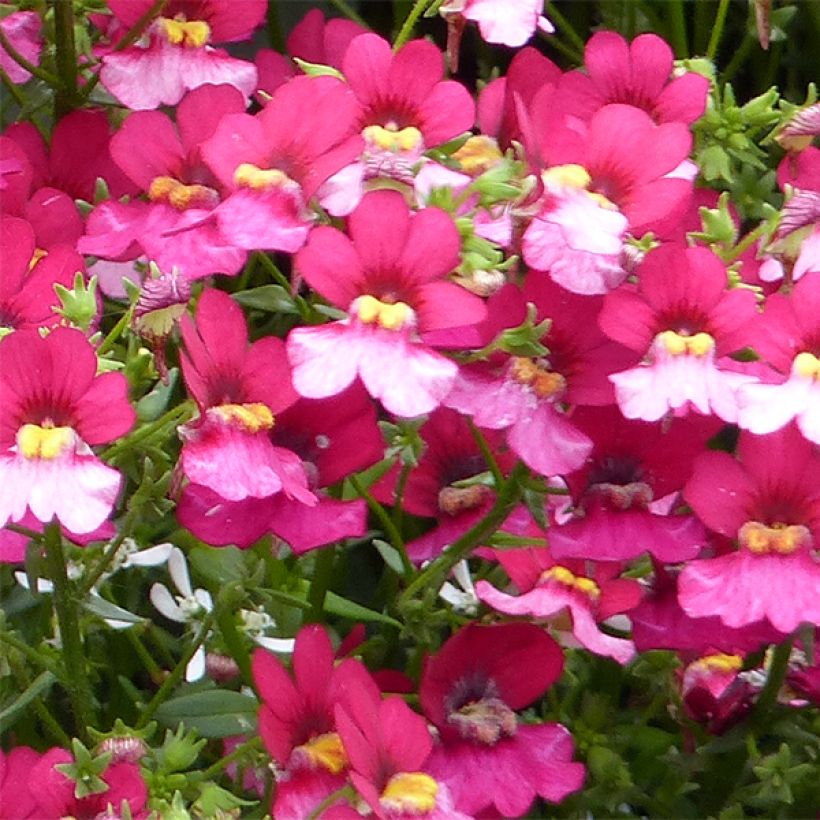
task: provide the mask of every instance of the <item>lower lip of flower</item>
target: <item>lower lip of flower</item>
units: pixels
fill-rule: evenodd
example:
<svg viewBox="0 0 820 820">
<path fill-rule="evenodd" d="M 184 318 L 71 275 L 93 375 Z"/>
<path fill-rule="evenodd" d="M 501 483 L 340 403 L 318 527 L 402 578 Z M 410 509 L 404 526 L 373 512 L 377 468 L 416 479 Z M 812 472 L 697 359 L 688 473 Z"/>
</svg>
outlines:
<svg viewBox="0 0 820 820">
<path fill-rule="evenodd" d="M 58 427 L 47 424 L 43 426 L 32 424 L 24 424 L 18 431 L 16 439 L 19 452 L 27 459 L 40 459 L 51 460 L 57 458 L 70 448 L 74 440 L 74 430 L 69 427 Z"/>
<path fill-rule="evenodd" d="M 415 313 L 409 305 L 400 301 L 391 303 L 385 302 L 369 294 L 366 294 L 355 299 L 351 311 L 357 315 L 360 321 L 366 324 L 377 324 L 384 329 L 397 331 L 413 323 L 415 318 Z"/>
<path fill-rule="evenodd" d="M 270 430 L 274 425 L 274 418 L 270 409 L 264 403 L 249 403 L 247 404 L 224 404 L 217 407 L 209 408 L 207 412 L 210 417 L 214 417 L 221 422 L 236 427 L 250 433 L 256 433 L 262 430 Z"/>
<path fill-rule="evenodd" d="M 407 773 L 403 772 L 392 776 L 383 790 L 379 802 L 384 809 L 389 811 L 404 812 L 410 814 L 423 814 L 433 810 L 436 805 L 436 798 L 438 791 L 438 784 L 433 778 L 426 774 L 419 772 Z"/>
<path fill-rule="evenodd" d="M 809 529 L 804 525 L 788 525 L 780 523 L 776 523 L 770 526 L 756 521 L 750 521 L 743 524 L 738 533 L 739 544 L 755 554 L 772 554 L 789 555 L 804 547 L 809 548 L 813 545 L 813 538 Z"/>
<path fill-rule="evenodd" d="M 188 48 L 196 48 L 204 46 L 209 42 L 211 34 L 210 27 L 207 22 L 199 20 L 187 21 L 183 15 L 178 15 L 173 18 L 158 18 L 161 29 L 169 43 L 176 45 L 182 45 Z"/>
<path fill-rule="evenodd" d="M 567 568 L 562 566 L 554 566 L 543 572 L 540 578 L 540 583 L 549 582 L 555 582 L 572 590 L 576 590 L 595 602 L 599 599 L 601 594 L 600 589 L 596 582 L 589 578 L 582 576 L 577 576 Z"/>
</svg>

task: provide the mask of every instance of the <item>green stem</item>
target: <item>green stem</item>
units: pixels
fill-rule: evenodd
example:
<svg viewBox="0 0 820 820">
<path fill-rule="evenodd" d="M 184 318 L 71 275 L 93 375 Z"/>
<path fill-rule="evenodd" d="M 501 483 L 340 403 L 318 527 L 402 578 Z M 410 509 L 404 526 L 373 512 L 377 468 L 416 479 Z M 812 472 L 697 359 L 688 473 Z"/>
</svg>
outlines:
<svg viewBox="0 0 820 820">
<path fill-rule="evenodd" d="M 66 678 L 50 661 L 44 657 L 31 646 L 17 637 L 14 633 L 6 631 L 0 631 L 1 642 L 16 650 L 26 657 L 29 661 L 41 667 L 45 670 L 55 675 L 60 683 L 65 686 Z"/>
<path fill-rule="evenodd" d="M 670 40 L 676 58 L 681 59 L 686 58 L 688 54 L 686 20 L 684 12 L 682 0 L 673 0 L 665 5 L 668 18 L 670 22 Z"/>
<path fill-rule="evenodd" d="M 401 531 L 404 510 L 403 505 L 403 499 L 408 479 L 413 466 L 408 463 L 403 463 L 401 469 L 394 493 L 392 520 L 397 530 Z"/>
<path fill-rule="evenodd" d="M 130 321 L 131 317 L 131 311 L 129 308 L 121 317 L 112 329 L 103 340 L 97 349 L 97 355 L 101 356 L 114 346 L 114 344 Z"/>
<path fill-rule="evenodd" d="M 747 234 L 738 244 L 723 256 L 723 261 L 728 264 L 736 260 L 766 232 L 768 225 L 764 222 L 752 231 Z"/>
<path fill-rule="evenodd" d="M 157 420 L 135 431 L 128 436 L 117 441 L 102 452 L 101 457 L 104 461 L 109 461 L 117 457 L 124 451 L 131 449 L 137 444 L 143 442 L 172 423 L 176 426 L 192 414 L 193 410 L 193 402 L 185 401 L 167 412 Z"/>
<path fill-rule="evenodd" d="M 55 62 L 60 80 L 60 86 L 56 89 L 55 102 L 55 116 L 59 118 L 78 106 L 81 101 L 77 93 L 78 75 L 78 65 L 75 40 L 73 3 L 65 0 L 50 0 L 53 12 L 55 39 Z"/>
<path fill-rule="evenodd" d="M 222 771 L 235 761 L 243 757 L 249 752 L 261 751 L 263 747 L 263 743 L 262 738 L 257 736 L 245 742 L 238 746 L 229 754 L 198 774 L 197 780 L 206 781 L 211 779 Z"/>
<path fill-rule="evenodd" d="M 484 435 L 472 419 L 468 419 L 470 431 L 484 458 L 488 468 L 492 474 L 496 490 L 504 485 L 504 481 L 503 474 L 494 456 Z"/>
<path fill-rule="evenodd" d="M 719 44 L 723 31 L 728 10 L 730 4 L 730 0 L 720 0 L 708 45 L 706 55 L 709 60 L 714 60 L 717 53 Z"/>
<path fill-rule="evenodd" d="M 336 556 L 334 547 L 327 547 L 317 552 L 308 595 L 308 599 L 312 610 L 309 616 L 309 620 L 320 624 L 323 619 L 323 611 L 325 598 L 333 577 L 333 569 Z"/>
<path fill-rule="evenodd" d="M 242 595 L 241 587 L 237 584 L 229 584 L 219 593 L 216 603 L 216 622 L 229 654 L 236 663 L 239 668 L 244 684 L 256 690 L 251 665 L 251 657 L 244 637 L 236 626 L 235 614 L 236 608 L 234 604 L 237 595 Z"/>
<path fill-rule="evenodd" d="M 757 701 L 751 720 L 751 727 L 758 732 L 763 730 L 770 717 L 769 713 L 776 702 L 787 673 L 794 637 L 792 636 L 778 645 L 774 650 L 765 685 Z"/>
<path fill-rule="evenodd" d="M 133 647 L 136 654 L 140 659 L 148 672 L 151 678 L 157 685 L 161 684 L 163 677 L 163 671 L 137 635 L 134 628 L 125 630 L 125 635 Z"/>
<path fill-rule="evenodd" d="M 0 77 L 4 85 L 13 99 L 22 110 L 25 106 L 26 102 L 26 97 L 12 80 L 4 69 L 0 66 Z"/>
<path fill-rule="evenodd" d="M 194 640 L 190 643 L 175 667 L 166 678 L 151 700 L 144 709 L 135 728 L 140 729 L 144 728 L 153 717 L 157 710 L 183 678 L 187 665 L 207 638 L 214 623 L 215 614 L 213 610 L 206 614 L 201 624 L 200 629 Z"/>
<path fill-rule="evenodd" d="M 415 26 L 422 14 L 430 3 L 430 0 L 416 0 L 400 30 L 393 45 L 393 51 L 396 52 L 409 40 Z"/>
<path fill-rule="evenodd" d="M 39 542 L 43 540 L 43 534 L 41 533 L 23 526 L 9 522 L 3 528 L 13 532 L 25 536 L 31 540 Z"/>
<path fill-rule="evenodd" d="M 747 34 L 740 46 L 735 52 L 733 56 L 719 80 L 724 85 L 729 84 L 747 57 L 755 41 L 750 37 Z"/>
<path fill-rule="evenodd" d="M 84 742 L 88 742 L 88 728 L 95 723 L 92 706 L 92 691 L 87 675 L 84 650 L 80 633 L 77 603 L 74 590 L 67 574 L 60 524 L 53 522 L 46 527 L 45 538 L 46 562 L 50 579 L 54 585 L 53 602 L 59 626 L 63 652 L 62 658 L 66 674 L 64 685 L 69 695 L 78 735 Z"/>
<path fill-rule="evenodd" d="M 351 20 L 357 23 L 366 29 L 370 30 L 370 27 L 364 18 L 360 15 L 344 0 L 329 0 L 330 4 L 332 5 L 346 17 Z"/>
<path fill-rule="evenodd" d="M 582 37 L 576 32 L 574 28 L 564 15 L 551 3 L 547 12 L 549 19 L 555 23 L 558 30 L 565 35 L 572 45 L 570 47 L 573 56 L 579 63 L 583 63 L 583 58 L 585 47 L 585 43 Z"/>
<path fill-rule="evenodd" d="M 520 461 L 513 469 L 508 480 L 504 483 L 499 491 L 494 504 L 487 516 L 475 525 L 451 545 L 436 559 L 425 568 L 406 589 L 399 600 L 399 608 L 405 605 L 428 587 L 437 591 L 446 580 L 452 568 L 461 560 L 469 556 L 471 552 L 493 534 L 519 503 L 522 493 L 522 480 L 527 473 L 527 469 Z"/>
<path fill-rule="evenodd" d="M 9 56 L 19 65 L 31 74 L 47 83 L 51 88 L 60 88 L 61 82 L 59 77 L 31 63 L 17 51 L 11 43 L 4 31 L 0 27 L 0 44 Z"/>
</svg>

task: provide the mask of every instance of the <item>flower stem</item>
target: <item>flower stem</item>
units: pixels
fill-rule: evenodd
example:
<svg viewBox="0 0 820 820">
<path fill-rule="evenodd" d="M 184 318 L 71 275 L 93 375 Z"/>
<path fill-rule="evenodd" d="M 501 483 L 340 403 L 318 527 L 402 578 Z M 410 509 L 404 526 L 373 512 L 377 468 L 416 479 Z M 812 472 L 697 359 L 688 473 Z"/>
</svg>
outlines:
<svg viewBox="0 0 820 820">
<path fill-rule="evenodd" d="M 0 27 L 0 44 L 11 59 L 31 74 L 40 79 L 53 88 L 57 88 L 61 86 L 61 81 L 59 77 L 33 64 L 29 61 L 15 49 L 5 32 Z"/>
<path fill-rule="evenodd" d="M 66 678 L 63 682 L 70 699 L 78 736 L 85 742 L 89 740 L 88 727 L 94 725 L 92 691 L 87 674 L 84 650 L 80 633 L 77 603 L 74 590 L 67 574 L 60 525 L 55 521 L 46 527 L 45 540 L 46 562 L 50 579 L 54 585 L 53 600 L 61 637 Z"/>
<path fill-rule="evenodd" d="M 720 0 L 708 45 L 707 47 L 706 56 L 709 60 L 714 60 L 723 31 L 729 6 L 729 0 Z"/>
<path fill-rule="evenodd" d="M 101 457 L 104 461 L 109 461 L 121 455 L 123 451 L 131 449 L 138 443 L 143 442 L 172 423 L 176 426 L 192 414 L 193 408 L 192 402 L 185 401 L 167 412 L 157 420 L 135 431 L 128 436 L 117 441 L 102 452 Z"/>
<path fill-rule="evenodd" d="M 401 28 L 393 44 L 393 52 L 397 51 L 409 40 L 415 26 L 422 14 L 430 3 L 430 0 L 416 0 Z"/>
<path fill-rule="evenodd" d="M 78 68 L 74 29 L 74 16 L 73 3 L 65 0 L 49 0 L 53 9 L 55 40 L 55 62 L 60 81 L 55 97 L 55 115 L 58 119 L 69 112 L 78 105 L 81 101 L 77 92 L 78 78 Z"/>
<path fill-rule="evenodd" d="M 357 23 L 366 29 L 370 29 L 370 27 L 366 21 L 344 0 L 329 0 L 330 3 L 347 18 Z"/>
<path fill-rule="evenodd" d="M 775 704 L 786 675 L 794 638 L 790 637 L 778 645 L 774 650 L 765 685 L 757 701 L 751 720 L 751 726 L 757 731 L 763 730 L 770 717 L 770 711 Z"/>
<path fill-rule="evenodd" d="M 229 754 L 213 764 L 202 772 L 198 774 L 197 780 L 206 781 L 211 779 L 222 771 L 235 761 L 243 757 L 249 752 L 260 751 L 263 747 L 263 742 L 261 737 L 257 736 L 239 745 Z"/>
</svg>

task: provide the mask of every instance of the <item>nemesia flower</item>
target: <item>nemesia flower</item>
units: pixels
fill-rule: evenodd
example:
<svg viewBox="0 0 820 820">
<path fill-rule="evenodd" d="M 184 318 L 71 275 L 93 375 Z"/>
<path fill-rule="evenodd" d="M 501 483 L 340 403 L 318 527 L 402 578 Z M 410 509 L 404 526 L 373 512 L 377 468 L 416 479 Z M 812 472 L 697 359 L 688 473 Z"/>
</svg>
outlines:
<svg viewBox="0 0 820 820">
<path fill-rule="evenodd" d="M 25 11 L 11 13 L 0 20 L 0 26 L 14 49 L 31 64 L 39 65 L 42 46 L 41 29 L 42 25 L 40 17 L 36 12 Z M 25 83 L 31 78 L 31 74 L 14 60 L 0 44 L 0 65 L 13 83 L 18 84 Z"/>
<path fill-rule="evenodd" d="M 359 377 L 370 394 L 396 415 L 410 417 L 429 412 L 441 403 L 451 387 L 457 371 L 456 364 L 424 345 L 424 332 L 468 325 L 483 320 L 486 308 L 480 299 L 444 278 L 458 265 L 460 242 L 457 228 L 448 215 L 437 208 L 427 208 L 412 214 L 398 192 L 379 191 L 368 193 L 347 221 L 350 237 L 331 227 L 314 228 L 305 248 L 296 256 L 295 265 L 308 283 L 332 303 L 349 313 L 345 319 L 321 326 L 294 328 L 287 337 L 287 352 L 293 366 L 293 384 L 302 396 L 320 398 L 338 394 Z"/>
<path fill-rule="evenodd" d="M 239 501 L 248 497 L 263 498 L 282 491 L 306 504 L 316 503 L 309 489 L 301 461 L 292 451 L 273 446 L 268 435 L 275 422 L 275 414 L 291 405 L 296 399 L 290 380 L 283 342 L 275 337 L 266 337 L 249 346 L 245 319 L 241 309 L 228 295 L 216 290 L 207 290 L 198 301 L 196 324 L 186 315 L 181 322 L 184 351 L 180 356 L 185 383 L 199 405 L 199 419 L 180 427 L 179 432 L 184 442 L 180 460 L 183 471 L 193 484 L 207 487 L 229 501 Z"/>
<path fill-rule="evenodd" d="M 641 34 L 629 43 L 618 33 L 609 31 L 598 31 L 586 42 L 584 62 L 586 72 L 572 71 L 563 75 L 558 82 L 555 104 L 564 114 L 589 119 L 599 108 L 612 103 L 630 104 L 647 112 L 656 123 L 675 122 L 690 124 L 702 116 L 705 110 L 709 86 L 708 77 L 689 71 L 679 75 L 673 71 L 674 54 L 668 44 L 654 33 Z"/>
<path fill-rule="evenodd" d="M 59 327 L 44 338 L 30 331 L 18 331 L 0 340 L 0 522 L 20 521 L 29 509 L 37 519 L 47 524 L 56 516 L 72 533 L 87 533 L 99 527 L 110 514 L 121 485 L 121 474 L 104 464 L 91 452 L 91 446 L 106 443 L 128 432 L 136 417 L 127 399 L 127 382 L 121 373 L 108 373 L 97 376 L 97 356 L 81 331 Z"/>
<path fill-rule="evenodd" d="M 105 817 L 110 812 L 122 813 L 124 804 L 133 817 L 139 817 L 148 799 L 148 790 L 137 764 L 128 762 L 111 763 L 98 777 L 107 789 L 78 798 L 75 794 L 76 784 L 64 771 L 64 767 L 71 766 L 74 757 L 66 750 L 61 748 L 51 748 L 30 765 L 27 787 L 36 802 L 34 817 Z"/>
<path fill-rule="evenodd" d="M 738 392 L 738 425 L 758 435 L 774 432 L 794 420 L 802 434 L 810 441 L 820 445 L 820 273 L 808 275 L 797 284 L 789 295 L 775 294 L 768 297 L 754 346 L 757 352 L 773 367 L 782 374 L 789 374 L 785 381 L 776 384 L 760 383 L 743 385 Z"/>
<path fill-rule="evenodd" d="M 167 562 L 170 575 L 178 594 L 174 595 L 164 584 L 154 583 L 150 590 L 149 596 L 152 603 L 160 613 L 170 620 L 180 623 L 196 622 L 213 609 L 213 601 L 209 592 L 203 589 L 193 589 L 184 554 L 179 548 L 173 548 Z M 206 655 L 204 645 L 199 646 L 186 667 L 185 678 L 190 682 L 198 680 L 204 676 L 206 665 Z"/>
<path fill-rule="evenodd" d="M 593 653 L 612 658 L 623 665 L 634 657 L 635 649 L 632 641 L 607 635 L 598 628 L 597 623 L 633 608 L 640 598 L 640 587 L 635 580 L 618 578 L 619 570 L 617 565 L 599 563 L 590 572 L 582 561 L 564 560 L 558 563 L 550 555 L 547 549 L 526 549 L 497 552 L 498 559 L 520 592 L 516 597 L 502 592 L 483 579 L 476 584 L 477 595 L 485 603 L 497 611 L 512 615 L 549 619 L 566 610 L 572 619 L 572 633 L 578 642 Z"/>
<path fill-rule="evenodd" d="M 343 786 L 348 765 L 348 756 L 337 730 L 333 707 L 348 689 L 366 691 L 378 699 L 378 689 L 359 660 L 349 659 L 335 667 L 332 646 L 324 628 L 318 625 L 302 627 L 297 636 L 292 662 L 292 677 L 285 669 L 280 661 L 266 650 L 258 649 L 254 652 L 252 664 L 254 680 L 262 701 L 259 714 L 259 733 L 279 769 L 276 792 L 272 809 L 274 816 L 306 817 L 318 807 L 326 797 Z"/>
<path fill-rule="evenodd" d="M 302 246 L 313 223 L 313 215 L 308 209 L 308 204 L 323 182 L 350 162 L 361 152 L 362 140 L 356 133 L 358 108 L 354 95 L 344 82 L 329 76 L 314 77 L 300 76 L 277 88 L 268 104 L 256 116 L 237 114 L 224 116 L 212 137 L 202 145 L 202 157 L 229 194 L 214 213 L 222 235 L 237 247 L 248 250 L 271 249 L 294 252 Z"/>
<path fill-rule="evenodd" d="M 647 360 L 633 369 L 611 375 L 621 412 L 628 418 L 657 421 L 669 412 L 684 416 L 691 408 L 704 415 L 714 414 L 726 421 L 735 421 L 737 417 L 736 389 L 753 378 L 726 369 L 719 359 L 754 342 L 750 330 L 757 315 L 754 294 L 746 288 L 729 289 L 724 264 L 710 251 L 701 247 L 684 248 L 676 245 L 666 245 L 651 251 L 640 266 L 637 286 L 626 284 L 606 296 L 599 320 L 600 328 L 611 338 L 647 356 Z"/>
<path fill-rule="evenodd" d="M 551 526 L 549 533 L 550 548 L 555 558 L 587 558 L 597 560 L 629 560 L 647 551 L 662 561 L 677 562 L 693 558 L 699 553 L 706 540 L 703 525 L 693 515 L 676 515 L 657 509 L 659 502 L 681 490 L 690 475 L 693 459 L 704 450 L 708 439 L 719 431 L 721 424 L 703 417 L 678 420 L 667 430 L 657 425 L 625 420 L 615 406 L 599 408 L 578 408 L 573 415 L 573 423 L 594 442 L 593 450 L 582 467 L 566 476 L 575 504 L 575 515 L 561 526 Z"/>
<path fill-rule="evenodd" d="M 559 646 L 541 629 L 533 624 L 517 623 L 486 626 L 470 624 L 456 632 L 424 665 L 419 695 L 424 713 L 437 727 L 441 743 L 436 744 L 426 767 L 435 778 L 448 786 L 456 807 L 473 815 L 493 809 L 506 818 L 525 815 L 537 795 L 556 804 L 583 785 L 584 767 L 572 761 L 573 746 L 570 733 L 560 724 L 521 724 L 514 713 L 538 699 L 561 674 L 564 660 Z"/>
<path fill-rule="evenodd" d="M 410 820 L 416 818 L 431 820 L 470 820 L 470 816 L 457 810 L 447 785 L 434 779 L 424 768 L 432 750 L 433 742 L 425 720 L 410 709 L 400 696 L 391 696 L 383 700 L 370 688 L 350 688 L 335 707 L 336 725 L 349 761 L 350 779 L 357 791 L 380 820 Z"/>
<path fill-rule="evenodd" d="M 549 34 L 554 32 L 554 28 L 550 21 L 541 14 L 544 5 L 542 0 L 449 0 L 439 8 L 439 13 L 448 20 L 448 25 L 452 25 L 451 16 L 460 17 L 477 23 L 482 37 L 486 42 L 506 45 L 512 47 L 522 46 L 530 39 L 537 29 Z"/>
<path fill-rule="evenodd" d="M 687 665 L 680 676 L 680 686 L 684 709 L 691 719 L 707 724 L 710 733 L 719 735 L 742 719 L 752 706 L 754 690 L 741 676 L 743 659 L 741 655 L 716 653 L 697 658 Z"/>
<path fill-rule="evenodd" d="M 8 753 L 0 749 L 0 807 L 7 807 L 14 804 L 14 820 L 25 820 L 36 817 L 39 810 L 37 801 L 33 793 L 28 789 L 28 779 L 31 768 L 40 758 L 40 754 L 33 748 L 21 745 L 10 749 Z"/>
<path fill-rule="evenodd" d="M 763 437 L 741 432 L 736 458 L 726 453 L 707 452 L 696 461 L 694 473 L 684 490 L 685 499 L 708 528 L 738 542 L 738 550 L 716 557 L 693 561 L 686 565 L 679 579 L 679 601 L 688 615 L 695 617 L 716 615 L 729 627 L 740 627 L 765 618 L 781 633 L 790 633 L 802 623 L 820 625 L 820 566 L 815 555 L 820 538 L 820 485 L 817 481 L 820 459 L 816 446 L 808 445 L 793 424 L 779 431 Z"/>
<path fill-rule="evenodd" d="M 244 0 L 240 4 L 227 0 L 173 0 L 162 7 L 162 16 L 154 20 L 142 40 L 119 51 L 113 51 L 102 56 L 101 82 L 124 105 L 134 110 L 155 109 L 161 105 L 176 105 L 186 92 L 208 83 L 233 85 L 248 98 L 256 87 L 257 75 L 254 64 L 231 57 L 225 50 L 213 48 L 212 43 L 233 42 L 249 39 L 256 27 L 263 21 L 266 8 L 265 0 Z M 137 23 L 151 8 L 152 0 L 109 0 L 109 7 L 118 22 L 127 30 Z"/>
</svg>

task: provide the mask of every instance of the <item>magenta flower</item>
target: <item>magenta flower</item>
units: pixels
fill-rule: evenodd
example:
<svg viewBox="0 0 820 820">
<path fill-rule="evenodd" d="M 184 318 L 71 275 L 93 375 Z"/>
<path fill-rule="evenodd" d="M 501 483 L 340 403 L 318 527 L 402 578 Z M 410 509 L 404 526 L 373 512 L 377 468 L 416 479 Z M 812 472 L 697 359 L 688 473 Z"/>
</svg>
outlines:
<svg viewBox="0 0 820 820">
<path fill-rule="evenodd" d="M 97 376 L 97 356 L 81 331 L 59 327 L 44 338 L 33 332 L 15 332 L 0 341 L 0 522 L 20 521 L 29 509 L 37 519 L 47 524 L 55 515 L 68 530 L 81 534 L 97 529 L 110 514 L 121 485 L 121 474 L 104 464 L 91 452 L 91 446 L 105 443 L 125 434 L 132 426 L 136 417 L 127 399 L 127 382 L 121 373 L 108 373 Z"/>
<path fill-rule="evenodd" d="M 316 228 L 294 263 L 307 282 L 334 305 L 348 312 L 347 318 L 323 326 L 294 328 L 287 339 L 287 350 L 293 369 L 293 384 L 304 397 L 318 398 L 337 395 L 359 377 L 370 395 L 381 400 L 387 410 L 401 416 L 417 416 L 431 411 L 442 402 L 452 385 L 458 367 L 422 342 L 425 332 L 469 325 L 484 319 L 485 307 L 481 300 L 445 278 L 459 263 L 460 238 L 451 217 L 434 207 L 412 214 L 398 192 L 378 191 L 367 194 L 348 220 L 349 236 L 331 227 Z"/>
<path fill-rule="evenodd" d="M 249 347 L 245 318 L 240 308 L 227 294 L 208 289 L 199 300 L 196 324 L 187 316 L 183 317 L 181 327 L 185 350 L 180 357 L 186 385 L 198 404 L 200 415 L 195 422 L 181 426 L 179 431 L 184 443 L 181 455 L 182 470 L 192 483 L 206 487 L 229 501 L 240 501 L 248 497 L 263 498 L 282 491 L 306 504 L 315 504 L 315 497 L 307 488 L 307 480 L 301 460 L 292 451 L 274 446 L 267 432 L 274 426 L 274 415 L 297 400 L 291 384 L 283 342 L 275 337 L 265 337 Z"/>
<path fill-rule="evenodd" d="M 618 565 L 599 563 L 590 571 L 582 560 L 555 561 L 546 549 L 526 549 L 499 552 L 497 556 L 520 593 L 516 596 L 501 592 L 484 579 L 475 584 L 479 599 L 496 610 L 511 615 L 550 619 L 565 611 L 571 616 L 572 633 L 579 643 L 594 653 L 612 658 L 622 664 L 626 664 L 634 657 L 635 649 L 632 641 L 607 635 L 599 629 L 597 623 L 636 607 L 640 597 L 640 588 L 635 580 L 617 578 L 619 571 Z"/>
<path fill-rule="evenodd" d="M 106 88 L 128 108 L 140 110 L 157 108 L 161 105 L 176 105 L 186 92 L 205 84 L 226 84 L 234 86 L 247 97 L 256 89 L 257 73 L 254 64 L 231 57 L 225 50 L 213 48 L 212 43 L 233 42 L 248 39 L 265 17 L 266 0 L 245 0 L 238 4 L 229 0 L 172 0 L 162 8 L 162 15 L 153 22 L 143 40 L 120 51 L 107 53 L 102 58 L 101 79 Z M 110 0 L 109 7 L 125 31 L 137 23 L 151 8 L 153 0 Z"/>
<path fill-rule="evenodd" d="M 525 815 L 537 795 L 556 804 L 581 787 L 584 777 L 584 765 L 572 762 L 573 746 L 570 733 L 560 724 L 521 724 L 514 711 L 525 708 L 542 696 L 561 674 L 564 662 L 560 648 L 542 629 L 531 624 L 517 623 L 489 626 L 467 625 L 450 638 L 436 654 L 427 658 L 420 687 L 420 701 L 426 716 L 438 729 L 441 743 L 435 746 L 427 767 L 433 776 L 448 786 L 456 806 L 471 815 L 493 810 L 506 818 Z"/>
<path fill-rule="evenodd" d="M 625 284 L 607 296 L 599 320 L 600 326 L 607 335 L 647 357 L 645 363 L 610 377 L 615 386 L 619 407 L 627 418 L 657 421 L 668 413 L 684 416 L 691 408 L 704 415 L 713 414 L 728 422 L 737 419 L 737 388 L 752 378 L 726 368 L 719 359 L 753 342 L 750 329 L 757 316 L 754 293 L 746 289 L 729 289 L 725 265 L 710 251 L 701 247 L 685 248 L 675 245 L 666 245 L 651 251 L 640 266 L 638 285 Z"/>
<path fill-rule="evenodd" d="M 679 600 L 685 612 L 692 617 L 717 616 L 729 627 L 740 627 L 765 618 L 780 632 L 789 633 L 803 623 L 820 625 L 820 564 L 815 556 L 820 537 L 820 485 L 817 481 L 820 457 L 793 425 L 764 437 L 741 433 L 736 459 L 727 453 L 707 452 L 696 461 L 694 474 L 684 489 L 684 497 L 708 528 L 738 542 L 738 549 L 725 555 L 694 561 L 685 566 L 679 580 Z"/>
<path fill-rule="evenodd" d="M 738 394 L 738 425 L 756 434 L 766 434 L 781 429 L 794 419 L 803 435 L 810 441 L 820 445 L 820 274 L 811 274 L 800 280 L 789 295 L 773 294 L 766 300 L 766 307 L 754 345 L 756 351 L 780 374 L 788 374 L 787 379 L 776 384 L 762 383 L 742 385 Z"/>
<path fill-rule="evenodd" d="M 165 114 L 153 110 L 131 114 L 111 141 L 111 154 L 118 166 L 136 186 L 147 194 L 150 205 L 139 202 L 123 203 L 113 200 L 101 203 L 90 216 L 86 236 L 77 244 L 81 252 L 112 259 L 145 254 L 163 271 L 170 272 L 175 267 L 189 280 L 217 273 L 236 274 L 245 262 L 246 252 L 230 243 L 220 231 L 213 211 L 223 198 L 222 186 L 202 161 L 201 144 L 212 136 L 223 116 L 246 111 L 243 97 L 234 87 L 205 85 L 187 94 L 178 106 L 175 125 Z"/>
<path fill-rule="evenodd" d="M 29 790 L 28 779 L 31 768 L 40 759 L 40 754 L 31 747 L 19 745 L 11 749 L 6 753 L 0 749 L 0 807 L 14 806 L 14 820 L 26 820 L 37 817 L 38 810 L 38 803 L 33 793 Z"/>
<path fill-rule="evenodd" d="M 741 719 L 751 708 L 753 701 L 753 686 L 740 676 L 744 660 L 740 655 L 716 653 L 705 655 L 690 662 L 680 675 L 680 687 L 684 709 L 690 718 L 707 725 L 710 733 L 721 734 Z"/>
<path fill-rule="evenodd" d="M 695 72 L 673 73 L 674 54 L 668 44 L 655 34 L 642 34 L 629 43 L 617 32 L 601 31 L 594 34 L 588 41 L 585 48 L 585 73 L 578 71 L 567 72 L 558 83 L 555 105 L 567 114 L 588 119 L 604 105 L 615 103 L 627 104 L 644 110 L 656 123 L 679 122 L 689 125 L 704 114 L 709 87 L 709 79 Z"/>
<path fill-rule="evenodd" d="M 615 406 L 600 408 L 579 408 L 573 415 L 573 423 L 594 442 L 593 450 L 582 467 L 566 477 L 574 499 L 575 516 L 561 526 L 552 526 L 549 532 L 550 547 L 554 558 L 584 558 L 609 561 L 630 560 L 647 551 L 662 561 L 677 562 L 696 557 L 707 539 L 702 524 L 692 515 L 667 514 L 667 509 L 658 510 L 659 504 L 668 507 L 691 475 L 692 462 L 706 447 L 707 441 L 720 430 L 720 423 L 705 417 L 677 420 L 668 431 L 657 425 L 625 420 Z"/>
<path fill-rule="evenodd" d="M 31 64 L 38 65 L 42 48 L 41 21 L 37 13 L 28 11 L 12 13 L 0 20 L 0 26 L 14 49 Z M 31 77 L 30 73 L 9 56 L 7 52 L 0 45 L 0 65 L 13 83 L 19 84 L 27 82 Z"/>
<path fill-rule="evenodd" d="M 363 141 L 356 133 L 358 106 L 350 89 L 342 82 L 332 77 L 302 77 L 294 78 L 278 88 L 265 108 L 255 116 L 238 114 L 224 116 L 214 134 L 202 147 L 202 157 L 230 195 L 215 211 L 221 233 L 237 247 L 248 250 L 271 249 L 294 252 L 302 246 L 314 221 L 307 205 L 322 183 L 358 156 Z"/>
</svg>

